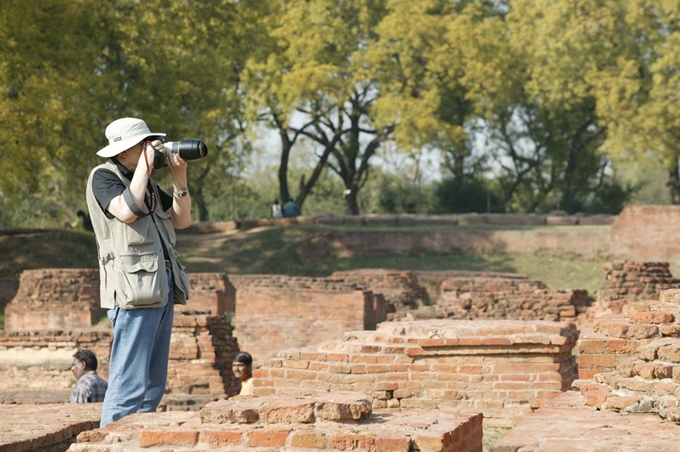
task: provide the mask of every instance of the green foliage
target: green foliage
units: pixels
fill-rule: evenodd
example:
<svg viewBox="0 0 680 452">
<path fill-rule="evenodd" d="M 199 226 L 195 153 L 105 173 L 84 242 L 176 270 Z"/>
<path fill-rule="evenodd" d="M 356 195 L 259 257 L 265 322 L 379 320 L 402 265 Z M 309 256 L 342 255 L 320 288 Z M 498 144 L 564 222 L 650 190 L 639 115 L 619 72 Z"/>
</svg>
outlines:
<svg viewBox="0 0 680 452">
<path fill-rule="evenodd" d="M 19 217 L 31 218 L 40 212 L 34 208 L 22 208 L 24 198 L 30 193 L 32 198 L 40 197 L 56 211 L 53 225 L 70 218 L 76 207 L 84 205 L 82 192 L 89 165 L 95 160 L 90 150 L 95 149 L 100 129 L 98 121 L 105 107 L 100 93 L 111 92 L 110 78 L 96 72 L 99 62 L 98 58 L 105 39 L 100 27 L 107 12 L 107 5 L 81 1 L 49 0 L 42 2 L 25 2 L 10 0 L 1 4 L 0 11 L 0 140 L 4 145 L 0 155 L 0 194 L 5 205 L 12 209 L 23 209 Z"/>
<path fill-rule="evenodd" d="M 624 185 L 615 180 L 606 180 L 593 192 L 592 196 L 584 206 L 583 211 L 587 213 L 619 214 L 630 201 L 632 197 L 639 188 L 628 184 Z"/>
<path fill-rule="evenodd" d="M 680 203 L 680 35 L 679 2 L 647 0 L 617 2 L 602 0 L 470 0 L 451 2 L 436 0 L 368 0 L 296 2 L 277 0 L 186 2 L 119 0 L 92 3 L 84 0 L 3 1 L 0 9 L 0 225 L 59 226 L 74 222 L 76 210 L 84 208 L 84 183 L 91 168 L 102 161 L 93 154 L 106 143 L 102 132 L 109 121 L 124 116 L 143 117 L 152 129 L 166 132 L 170 141 L 199 136 L 209 145 L 208 158 L 190 163 L 189 175 L 195 219 L 203 220 L 267 216 L 272 200 L 294 199 L 306 213 L 417 212 L 435 210 L 435 186 L 375 169 L 376 156 L 389 145 L 403 154 L 433 151 L 440 153 L 444 171 L 455 180 L 484 180 L 437 190 L 467 192 L 476 200 L 487 179 L 503 205 L 491 209 L 532 212 L 554 209 L 617 212 L 625 203 L 646 200 Z M 247 168 L 253 139 L 262 136 L 262 126 L 277 133 L 279 156 L 262 171 Z M 660 166 L 648 182 L 602 176 L 631 162 Z M 668 178 L 669 196 L 660 196 L 659 178 Z M 165 187 L 170 180 L 162 169 L 153 176 Z M 446 210 L 464 208 L 451 197 Z M 480 210 L 477 200 L 468 208 Z"/>
<path fill-rule="evenodd" d="M 435 190 L 437 201 L 437 213 L 465 213 L 469 212 L 484 213 L 495 213 L 504 212 L 504 204 L 502 198 L 496 191 L 488 181 L 482 181 L 471 178 L 452 178 L 450 177 L 443 180 L 437 185 Z"/>
<path fill-rule="evenodd" d="M 668 193 L 667 180 L 667 170 L 663 169 L 663 163 L 650 159 L 642 161 L 632 160 L 617 161 L 618 174 L 622 184 L 635 187 L 636 191 L 632 194 L 629 203 L 635 205 L 639 205 L 670 204 L 670 198 Z"/>
<path fill-rule="evenodd" d="M 386 173 L 382 173 L 379 177 L 373 177 L 371 185 L 377 187 L 378 195 L 377 208 L 371 209 L 371 213 L 428 213 L 434 211 L 434 192 L 432 188 L 433 183 L 427 184 L 417 183 L 398 175 Z"/>
<path fill-rule="evenodd" d="M 151 129 L 167 132 L 170 140 L 199 137 L 205 140 L 210 149 L 207 160 L 192 163 L 189 175 L 196 206 L 201 218 L 209 216 L 203 197 L 221 190 L 230 170 L 239 166 L 239 154 L 247 151 L 249 146 L 232 144 L 236 135 L 239 100 L 236 91 L 238 71 L 246 55 L 235 50 L 247 42 L 249 18 L 255 6 L 242 6 L 237 10 L 229 0 L 197 4 L 156 0 L 142 4 L 128 0 L 94 3 L 83 1 L 49 0 L 38 2 L 10 1 L 2 3 L 0 18 L 0 141 L 4 143 L 0 161 L 0 195 L 4 204 L 24 212 L 16 216 L 39 222 L 45 215 L 37 209 L 24 209 L 22 201 L 27 192 L 42 199 L 56 214 L 49 213 L 53 226 L 72 220 L 77 209 L 85 207 L 84 187 L 90 168 L 102 161 L 93 154 L 105 144 L 104 128 L 111 120 L 124 116 L 144 117 Z"/>
</svg>

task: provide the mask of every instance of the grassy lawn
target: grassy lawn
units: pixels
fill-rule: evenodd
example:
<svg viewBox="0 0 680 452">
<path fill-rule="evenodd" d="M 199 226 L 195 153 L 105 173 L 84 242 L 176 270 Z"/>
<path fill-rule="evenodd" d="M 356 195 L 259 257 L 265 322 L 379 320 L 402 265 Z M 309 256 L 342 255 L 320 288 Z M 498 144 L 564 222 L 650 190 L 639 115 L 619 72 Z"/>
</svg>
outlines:
<svg viewBox="0 0 680 452">
<path fill-rule="evenodd" d="M 235 274 L 284 274 L 300 276 L 326 276 L 334 271 L 367 268 L 381 268 L 411 270 L 464 270 L 520 273 L 543 282 L 553 289 L 587 289 L 591 294 L 600 287 L 605 272 L 600 268 L 607 258 L 589 260 L 570 255 L 528 254 L 504 254 L 500 253 L 482 254 L 430 254 L 362 256 L 342 257 L 323 241 L 325 233 L 344 230 L 367 231 L 365 227 L 292 226 L 268 228 L 231 233 L 196 235 L 179 233 L 177 248 L 189 272 L 223 272 Z M 29 230 L 23 231 L 0 231 L 0 277 L 17 278 L 23 270 L 41 268 L 96 268 L 96 247 L 93 233 L 71 230 Z M 418 228 L 399 228 L 400 231 L 419 232 Z M 537 228 L 528 226 L 513 227 L 528 230 Z M 504 229 L 495 225 L 494 229 Z"/>
<path fill-rule="evenodd" d="M 601 267 L 606 259 L 590 260 L 571 255 L 557 256 L 546 254 L 504 254 L 500 253 L 482 254 L 431 254 L 364 256 L 340 257 L 329 247 L 319 247 L 318 242 L 322 240 L 324 232 L 341 229 L 337 227 L 300 226 L 273 228 L 226 234 L 197 235 L 179 235 L 177 248 L 183 262 L 191 272 L 208 272 L 217 271 L 235 274 L 284 274 L 300 276 L 326 276 L 334 271 L 367 268 L 380 268 L 410 270 L 464 270 L 520 273 L 543 282 L 553 289 L 587 289 L 591 294 L 600 287 L 605 274 Z M 344 227 L 341 230 L 366 231 L 366 227 Z M 329 250 L 325 253 L 319 253 L 319 248 Z M 399 228 L 401 232 L 413 228 Z"/>
</svg>

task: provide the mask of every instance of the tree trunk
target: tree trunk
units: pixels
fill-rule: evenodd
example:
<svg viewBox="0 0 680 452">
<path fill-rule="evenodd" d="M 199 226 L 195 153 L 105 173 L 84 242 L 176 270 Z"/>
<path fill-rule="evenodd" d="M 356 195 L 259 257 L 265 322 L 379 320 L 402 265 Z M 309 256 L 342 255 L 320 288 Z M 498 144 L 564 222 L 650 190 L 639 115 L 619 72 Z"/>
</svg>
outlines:
<svg viewBox="0 0 680 452">
<path fill-rule="evenodd" d="M 281 206 L 291 199 L 288 184 L 287 176 L 289 157 L 292 145 L 285 131 L 280 132 L 282 146 L 281 159 L 278 173 L 280 202 Z"/>
<path fill-rule="evenodd" d="M 322 173 L 323 170 L 326 166 L 327 161 L 335 145 L 335 140 L 333 143 L 326 146 L 323 154 L 319 158 L 310 178 L 305 182 L 304 174 L 300 182 L 299 189 L 299 193 L 295 201 L 301 209 L 306 198 L 316 183 Z"/>
<path fill-rule="evenodd" d="M 678 163 L 678 159 L 676 158 L 673 163 L 669 170 L 669 178 L 667 184 L 668 188 L 669 187 L 671 203 L 674 205 L 680 205 L 680 168 Z"/>
<path fill-rule="evenodd" d="M 209 213 L 203 194 L 203 190 L 201 185 L 199 185 L 192 194 L 192 201 L 196 204 L 199 214 L 199 221 L 203 222 L 205 221 L 209 221 Z"/>
<path fill-rule="evenodd" d="M 349 215 L 361 215 L 361 210 L 359 202 L 358 190 L 352 188 L 348 195 L 345 198 L 346 203 Z"/>
</svg>

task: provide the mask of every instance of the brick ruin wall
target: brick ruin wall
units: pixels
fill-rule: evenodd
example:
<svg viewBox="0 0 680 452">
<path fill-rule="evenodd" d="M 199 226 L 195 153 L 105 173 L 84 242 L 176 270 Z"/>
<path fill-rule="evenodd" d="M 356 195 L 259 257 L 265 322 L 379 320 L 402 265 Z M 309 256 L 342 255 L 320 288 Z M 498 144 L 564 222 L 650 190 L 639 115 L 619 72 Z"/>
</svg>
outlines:
<svg viewBox="0 0 680 452">
<path fill-rule="evenodd" d="M 462 319 L 500 319 L 572 321 L 578 322 L 588 301 L 585 291 L 552 291 L 539 282 L 516 274 L 449 271 L 437 272 L 417 272 L 377 269 L 337 272 L 327 278 L 309 278 L 266 275 L 228 276 L 218 273 L 189 274 L 193 295 L 188 305 L 175 308 L 184 315 L 178 316 L 173 347 L 188 362 L 198 356 L 196 351 L 214 341 L 210 328 L 216 328 L 223 343 L 216 344 L 218 349 L 229 350 L 228 355 L 240 349 L 251 351 L 256 359 L 264 359 L 279 350 L 310 345 L 340 337 L 346 331 L 372 329 L 386 317 L 391 321 L 439 318 Z M 7 306 L 5 339 L 10 332 L 24 332 L 34 339 L 43 335 L 58 344 L 65 341 L 60 359 L 60 385 L 52 384 L 54 368 L 48 364 L 45 369 L 45 382 L 40 377 L 33 383 L 45 387 L 69 387 L 73 381 L 67 369 L 77 338 L 60 341 L 51 335 L 88 329 L 104 313 L 98 306 L 98 272 L 94 270 L 72 269 L 26 271 L 21 276 L 21 284 L 14 302 Z M 587 313 L 589 321 L 604 313 L 600 307 L 615 308 L 625 301 L 656 297 L 661 290 L 679 286 L 665 263 L 624 262 L 605 263 L 606 276 L 596 306 Z M 237 391 L 230 382 L 229 362 L 216 361 L 194 387 L 189 382 L 191 373 L 174 377 L 185 394 L 195 394 L 197 398 L 207 399 L 217 391 L 219 380 L 225 384 L 225 394 Z M 233 322 L 238 342 L 212 319 L 209 328 L 207 311 Z M 97 353 L 102 363 L 102 372 L 106 372 L 108 350 Z M 11 356 L 18 356 L 25 345 L 12 348 Z M 203 346 L 191 338 L 203 335 Z M 23 343 L 15 334 L 11 340 Z M 191 326 L 178 326 L 183 322 L 190 322 Z"/>
<path fill-rule="evenodd" d="M 235 312 L 236 294 L 236 290 L 227 275 L 223 273 L 191 273 L 187 275 L 189 279 L 191 291 L 190 300 L 185 307 L 175 307 L 186 311 L 205 312 L 209 312 L 217 316 L 231 315 Z"/>
<path fill-rule="evenodd" d="M 98 357 L 99 365 L 97 372 L 104 378 L 108 378 L 108 359 L 112 337 L 111 331 L 78 329 L 69 331 L 57 330 L 31 331 L 0 331 L 0 391 L 11 391 L 24 390 L 48 392 L 53 391 L 59 392 L 70 391 L 75 383 L 70 368 L 74 353 L 81 348 L 91 349 Z"/>
<path fill-rule="evenodd" d="M 108 361 L 112 338 L 111 331 L 92 328 L 68 331 L 52 330 L 38 331 L 0 331 L 0 392 L 9 393 L 5 402 L 13 402 L 14 391 L 39 391 L 44 393 L 35 397 L 38 401 L 66 401 L 75 381 L 70 369 L 74 353 L 81 348 L 91 349 L 98 357 L 99 363 L 98 372 L 103 378 L 108 379 Z M 239 350 L 237 340 L 231 335 L 231 326 L 220 316 L 175 312 L 169 362 L 168 380 L 164 402 L 171 409 L 182 409 L 199 407 L 211 401 L 237 394 L 241 385 L 233 376 L 231 369 L 232 358 Z"/>
<path fill-rule="evenodd" d="M 423 322 L 394 322 L 381 324 L 377 331 L 358 331 L 347 333 L 342 341 L 326 341 L 317 346 L 285 351 L 265 362 L 256 372 L 256 391 L 262 391 L 257 400 L 290 414 L 300 410 L 299 398 L 319 392 L 357 390 L 366 395 L 374 410 L 392 413 L 400 409 L 406 417 L 411 411 L 435 413 L 437 418 L 452 412 L 482 412 L 490 425 L 509 426 L 552 401 L 575 380 L 576 368 L 570 351 L 575 340 L 570 331 L 578 334 L 573 325 L 551 329 L 566 324 L 553 322 L 467 321 L 447 321 L 445 328 L 432 320 Z M 580 343 L 580 379 L 574 383 L 591 406 L 615 412 L 651 412 L 678 422 L 676 390 L 680 375 L 675 342 L 680 330 L 677 323 L 680 294 L 665 291 L 658 303 L 632 297 L 620 315 L 595 317 L 592 329 L 584 331 Z M 149 429 L 149 420 L 130 419 L 130 424 L 103 434 L 82 433 L 81 450 L 106 442 L 109 435 L 119 437 L 124 430 L 128 446 L 166 446 L 190 448 L 217 444 L 239 450 L 247 450 L 267 444 L 279 450 L 298 447 L 320 450 L 332 449 L 341 439 L 336 431 L 317 424 L 292 424 L 289 418 L 282 422 L 257 421 L 254 426 L 233 425 L 216 427 L 209 422 L 193 425 L 202 414 L 173 412 L 154 416 L 156 427 Z M 393 430 L 386 424 L 379 427 L 364 427 L 351 438 L 342 439 L 375 447 L 379 438 L 382 445 Z M 204 383 L 184 390 L 189 393 L 206 395 L 204 402 L 220 395 L 210 393 L 221 377 L 213 373 Z M 455 429 L 443 434 L 443 438 L 459 438 L 465 432 L 475 431 L 474 417 L 463 417 Z M 398 450 L 447 450 L 440 448 L 424 449 L 410 437 Z M 634 294 L 642 294 L 647 280 L 624 286 Z M 193 346 L 183 345 L 184 356 L 178 367 L 185 367 Z M 518 331 L 516 325 L 535 324 L 545 325 L 533 331 Z M 196 314 L 189 311 L 187 324 L 201 323 Z M 428 437 L 428 444 L 442 444 L 446 440 Z M 181 420 L 168 422 L 163 416 L 181 416 Z M 177 397 L 179 409 L 195 408 L 181 404 L 182 397 Z M 623 274 L 617 273 L 610 278 L 624 281 Z M 194 336 L 190 326 L 184 332 L 186 337 Z M 31 337 L 29 332 L 15 332 L 11 334 Z M 267 432 L 265 436 L 255 437 L 253 431 Z M 403 425 L 415 426 L 417 417 Z M 239 408 L 228 407 L 227 412 L 234 414 Z M 296 394 L 293 404 L 285 397 Z M 466 324 L 475 325 L 471 332 L 465 328 Z M 186 379 L 195 371 L 191 370 L 183 374 Z M 446 329 L 457 322 L 458 328 Z M 627 274 L 624 283 L 632 283 Z M 511 278 L 517 283 L 523 278 Z"/>
<path fill-rule="evenodd" d="M 18 289 L 11 303 L 5 309 L 5 331 L 65 330 L 83 328 L 89 328 L 106 317 L 106 311 L 100 308 L 99 281 L 99 271 L 90 269 L 41 269 L 25 271 L 21 273 Z M 188 275 L 191 287 L 191 302 L 186 306 L 177 306 L 176 310 L 182 311 L 189 310 L 196 312 L 210 312 L 214 315 L 224 316 L 227 312 L 233 313 L 235 304 L 235 289 L 225 274 L 219 273 L 197 273 Z"/>
<path fill-rule="evenodd" d="M 251 275 L 237 276 L 231 275 L 230 279 L 236 288 L 235 333 L 243 350 L 250 352 L 257 359 L 263 359 L 282 349 L 308 345 L 341 336 L 346 330 L 371 329 L 386 319 L 386 304 L 383 296 L 355 284 L 324 278 L 291 277 L 276 275 Z"/>
<path fill-rule="evenodd" d="M 667 262 L 614 261 L 603 264 L 602 268 L 606 271 L 603 283 L 597 292 L 596 301 L 591 310 L 596 316 L 613 313 L 621 313 L 623 306 L 628 303 L 646 300 L 657 300 L 662 291 L 669 289 L 680 288 L 680 280 L 675 279 L 671 273 Z"/>
<path fill-rule="evenodd" d="M 30 270 L 22 273 L 20 286 L 16 296 L 6 309 L 6 329 L 0 332 L 0 378 L 0 390 L 5 392 L 3 399 L 6 403 L 14 401 L 12 392 L 21 389 L 36 390 L 53 395 L 42 395 L 40 399 L 68 400 L 68 394 L 75 381 L 70 369 L 73 354 L 80 348 L 88 348 L 95 352 L 99 360 L 98 373 L 107 379 L 111 339 L 111 333 L 107 326 L 102 328 L 93 327 L 93 320 L 103 317 L 105 312 L 99 307 L 98 272 L 94 270 L 64 269 L 60 270 Z M 165 402 L 171 409 L 182 409 L 200 406 L 214 400 L 238 393 L 240 385 L 231 372 L 232 358 L 240 349 L 225 315 L 230 308 L 233 313 L 235 291 L 225 274 L 202 273 L 189 275 L 192 291 L 192 303 L 186 306 L 175 306 L 168 379 Z"/>
<path fill-rule="evenodd" d="M 656 206 L 628 206 L 618 215 L 609 232 L 611 243 L 611 254 L 625 258 L 633 258 L 646 261 L 676 261 L 680 255 L 680 244 L 677 239 L 677 225 L 680 220 L 680 206 Z"/>
<path fill-rule="evenodd" d="M 17 293 L 13 300 L 5 309 L 5 329 L 8 331 L 53 329 L 58 330 L 65 330 L 81 328 L 88 328 L 105 316 L 105 311 L 99 308 L 99 272 L 88 269 L 43 269 L 39 270 L 29 270 L 22 272 Z"/>
<path fill-rule="evenodd" d="M 383 293 L 388 304 L 388 320 L 397 321 L 442 318 L 474 320 L 481 319 L 576 321 L 578 316 L 585 313 L 593 301 L 586 290 L 552 290 L 540 281 L 532 280 L 523 275 L 508 273 L 453 271 L 440 271 L 420 272 L 376 269 L 365 269 L 332 273 L 331 278 L 340 281 L 347 281 L 362 285 L 375 292 Z"/>
<path fill-rule="evenodd" d="M 340 391 L 356 391 L 370 396 L 374 408 L 402 411 L 419 410 L 438 410 L 458 412 L 483 412 L 485 424 L 509 427 L 518 419 L 570 388 L 572 381 L 577 378 L 577 366 L 572 351 L 579 334 L 573 323 L 555 322 L 429 320 L 412 322 L 388 322 L 380 324 L 377 331 L 346 332 L 343 339 L 321 343 L 317 346 L 281 351 L 254 371 L 254 392 L 255 396 L 317 394 Z"/>
<path fill-rule="evenodd" d="M 396 311 L 411 310 L 416 309 L 429 303 L 432 298 L 426 288 L 422 286 L 415 272 L 386 269 L 357 269 L 359 270 L 341 271 L 334 272 L 329 276 L 331 280 L 357 284 L 365 287 L 373 292 L 382 294 L 387 304 L 387 312 L 392 313 Z"/>
<path fill-rule="evenodd" d="M 575 385 L 583 394 L 588 405 L 598 409 L 629 413 L 653 413 L 676 423 L 680 422 L 680 289 L 663 290 L 657 300 L 636 302 L 624 305 L 620 314 L 613 314 L 596 318 L 591 329 L 584 331 L 579 347 L 579 380 Z"/>
</svg>

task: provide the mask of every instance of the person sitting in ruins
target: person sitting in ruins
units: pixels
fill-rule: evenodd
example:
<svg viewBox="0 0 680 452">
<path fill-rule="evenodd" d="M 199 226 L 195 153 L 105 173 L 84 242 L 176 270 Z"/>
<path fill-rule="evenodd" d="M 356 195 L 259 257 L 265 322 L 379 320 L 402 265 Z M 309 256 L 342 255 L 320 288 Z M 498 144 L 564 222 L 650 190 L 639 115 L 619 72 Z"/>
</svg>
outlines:
<svg viewBox="0 0 680 452">
<path fill-rule="evenodd" d="M 86 349 L 80 349 L 73 356 L 73 361 L 71 366 L 71 370 L 78 381 L 71 394 L 70 399 L 70 403 L 90 403 L 103 402 L 108 386 L 107 382 L 95 373 L 99 364 L 95 354 L 91 351 Z"/>
<path fill-rule="evenodd" d="M 239 395 L 246 395 L 253 396 L 252 364 L 252 356 L 246 352 L 239 352 L 234 358 L 232 364 L 232 370 L 236 378 L 240 379 L 241 385 L 241 389 Z"/>
</svg>

